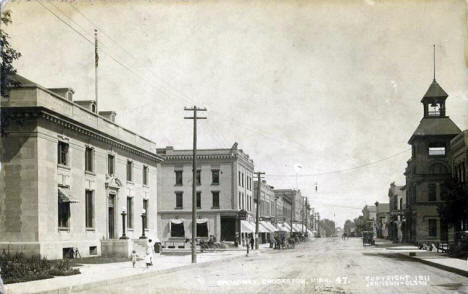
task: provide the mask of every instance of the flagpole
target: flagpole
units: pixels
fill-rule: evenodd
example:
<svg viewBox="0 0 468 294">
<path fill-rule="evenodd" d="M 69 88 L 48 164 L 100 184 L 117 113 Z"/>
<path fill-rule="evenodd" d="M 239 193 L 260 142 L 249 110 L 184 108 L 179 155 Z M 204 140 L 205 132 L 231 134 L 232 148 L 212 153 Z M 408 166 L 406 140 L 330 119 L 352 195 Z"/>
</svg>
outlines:
<svg viewBox="0 0 468 294">
<path fill-rule="evenodd" d="M 96 109 L 96 113 L 100 113 L 98 111 L 98 62 L 99 58 L 98 53 L 98 42 L 97 29 L 94 30 L 95 40 L 95 69 L 94 67 L 95 73 L 95 99 Z"/>
</svg>

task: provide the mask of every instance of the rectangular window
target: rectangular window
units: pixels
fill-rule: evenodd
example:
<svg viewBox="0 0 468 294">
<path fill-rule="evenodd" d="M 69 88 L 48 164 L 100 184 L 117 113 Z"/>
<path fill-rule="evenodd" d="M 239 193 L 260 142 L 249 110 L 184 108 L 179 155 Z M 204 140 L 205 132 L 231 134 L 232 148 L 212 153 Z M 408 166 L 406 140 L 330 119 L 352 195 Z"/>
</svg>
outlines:
<svg viewBox="0 0 468 294">
<path fill-rule="evenodd" d="M 108 157 L 108 175 L 112 176 L 113 174 L 114 176 L 115 168 L 115 159 L 114 155 L 109 154 Z"/>
<path fill-rule="evenodd" d="M 239 210 L 240 209 L 242 209 L 241 196 L 241 192 L 239 192 L 238 199 Z"/>
<path fill-rule="evenodd" d="M 212 191 L 212 199 L 213 203 L 212 204 L 212 208 L 219 208 L 219 191 Z"/>
<path fill-rule="evenodd" d="M 59 141 L 58 144 L 58 164 L 67 166 L 68 164 L 68 158 L 69 144 Z"/>
<path fill-rule="evenodd" d="M 178 209 L 182 209 L 183 207 L 183 192 L 177 192 L 175 193 L 176 195 L 176 208 Z"/>
<path fill-rule="evenodd" d="M 198 191 L 196 193 L 196 204 L 197 208 L 201 208 L 201 193 L 202 192 Z"/>
<path fill-rule="evenodd" d="M 132 227 L 133 229 L 133 198 L 131 197 L 127 197 L 127 227 L 131 229 Z"/>
<path fill-rule="evenodd" d="M 241 181 L 241 187 L 244 187 L 244 175 L 242 172 Z"/>
<path fill-rule="evenodd" d="M 182 184 L 183 186 L 183 173 L 180 169 L 179 171 L 175 171 L 175 185 L 181 186 Z"/>
<path fill-rule="evenodd" d="M 148 180 L 149 168 L 147 166 L 143 166 L 143 185 L 148 185 Z"/>
<path fill-rule="evenodd" d="M 86 147 L 85 152 L 85 171 L 92 172 L 94 171 L 94 149 L 89 147 Z"/>
<path fill-rule="evenodd" d="M 220 171 L 218 170 L 212 170 L 212 185 L 219 185 L 219 177 Z"/>
<path fill-rule="evenodd" d="M 93 194 L 94 194 L 92 190 L 86 190 L 85 193 L 85 216 L 86 228 L 93 228 L 94 226 L 94 199 Z"/>
<path fill-rule="evenodd" d="M 429 147 L 428 152 L 429 156 L 445 156 L 446 152 L 445 147 Z"/>
<path fill-rule="evenodd" d="M 127 173 L 127 181 L 132 181 L 133 179 L 133 173 L 132 175 L 133 169 L 133 162 L 128 160 L 127 163 L 126 171 Z"/>
<path fill-rule="evenodd" d="M 58 203 L 58 227 L 61 228 L 67 228 L 69 227 L 70 209 L 70 202 L 64 202 L 59 200 Z"/>
<path fill-rule="evenodd" d="M 428 200 L 431 201 L 435 201 L 437 200 L 436 189 L 436 184 L 434 183 L 429 183 L 428 186 Z"/>
<path fill-rule="evenodd" d="M 429 219 L 428 222 L 428 232 L 429 236 L 433 237 L 437 237 L 437 220 L 435 219 Z"/>
<path fill-rule="evenodd" d="M 196 183 L 197 185 L 201 185 L 201 170 L 197 170 L 196 173 Z"/>
<path fill-rule="evenodd" d="M 239 170 L 238 175 L 238 185 L 241 186 L 241 173 Z"/>
<path fill-rule="evenodd" d="M 144 212 L 143 221 L 143 225 L 144 229 L 147 229 L 148 227 L 148 221 L 147 223 L 149 211 L 148 210 L 148 201 L 147 199 L 143 199 L 143 207 L 145 214 Z"/>
</svg>

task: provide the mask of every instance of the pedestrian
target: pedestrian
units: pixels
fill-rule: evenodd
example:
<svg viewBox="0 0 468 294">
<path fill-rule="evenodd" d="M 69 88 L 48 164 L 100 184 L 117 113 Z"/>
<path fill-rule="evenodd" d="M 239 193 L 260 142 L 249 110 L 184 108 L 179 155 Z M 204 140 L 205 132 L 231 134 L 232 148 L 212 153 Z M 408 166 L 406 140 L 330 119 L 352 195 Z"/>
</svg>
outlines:
<svg viewBox="0 0 468 294">
<path fill-rule="evenodd" d="M 150 253 L 148 252 L 146 252 L 145 261 L 147 270 L 150 267 L 148 266 L 152 266 L 152 258 Z"/>
<path fill-rule="evenodd" d="M 133 267 L 134 269 L 135 267 L 135 266 L 137 259 L 137 255 L 135 250 L 133 250 L 131 255 L 131 259 Z"/>
<path fill-rule="evenodd" d="M 253 251 L 254 247 L 255 241 L 253 236 L 251 236 L 250 241 L 251 248 Z"/>
<path fill-rule="evenodd" d="M 150 265 L 153 265 L 153 254 L 154 248 L 152 243 L 152 239 L 149 239 L 147 244 L 146 251 L 146 255 L 149 259 Z"/>
</svg>

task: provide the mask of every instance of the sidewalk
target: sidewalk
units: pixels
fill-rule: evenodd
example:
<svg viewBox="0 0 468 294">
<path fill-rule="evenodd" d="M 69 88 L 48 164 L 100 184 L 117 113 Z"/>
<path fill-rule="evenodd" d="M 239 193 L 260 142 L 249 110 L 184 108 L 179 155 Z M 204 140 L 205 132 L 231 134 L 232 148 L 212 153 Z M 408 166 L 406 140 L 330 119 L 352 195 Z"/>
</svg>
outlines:
<svg viewBox="0 0 468 294">
<path fill-rule="evenodd" d="M 390 245 L 388 242 L 382 241 L 381 244 L 390 246 L 379 246 L 384 247 L 386 251 L 398 254 L 402 256 L 408 257 L 416 260 L 420 262 L 440 269 L 458 274 L 463 276 L 468 277 L 468 262 L 465 260 L 449 257 L 447 254 L 443 253 L 419 249 L 418 247 L 410 244 L 403 244 L 399 243 Z"/>
<path fill-rule="evenodd" d="M 155 254 L 153 265 L 147 269 L 143 260 L 137 262 L 135 268 L 133 268 L 131 262 L 125 262 L 101 264 L 85 264 L 79 267 L 81 274 L 70 276 L 55 277 L 51 279 L 40 280 L 6 285 L 8 289 L 8 294 L 31 293 L 70 293 L 73 291 L 82 291 L 91 287 L 102 286 L 116 282 L 124 282 L 129 280 L 138 279 L 157 274 L 171 272 L 194 266 L 201 264 L 207 264 L 222 260 L 228 260 L 245 256 L 246 251 L 234 250 L 236 251 L 229 251 L 202 253 L 197 253 L 197 264 L 191 264 L 191 255 L 174 256 L 170 255 L 161 255 Z M 258 250 L 250 251 L 249 256 L 257 255 L 269 250 L 264 245 Z"/>
</svg>

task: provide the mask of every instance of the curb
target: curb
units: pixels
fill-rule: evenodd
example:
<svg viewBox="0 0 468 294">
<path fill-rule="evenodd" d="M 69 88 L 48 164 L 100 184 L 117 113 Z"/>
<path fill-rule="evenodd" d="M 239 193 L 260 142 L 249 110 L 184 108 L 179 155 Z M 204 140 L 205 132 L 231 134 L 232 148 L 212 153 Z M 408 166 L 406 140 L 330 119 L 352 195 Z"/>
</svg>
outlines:
<svg viewBox="0 0 468 294">
<path fill-rule="evenodd" d="M 211 265 L 216 263 L 220 261 L 228 261 L 240 258 L 247 257 L 244 255 L 239 255 L 206 262 L 179 266 L 174 267 L 151 272 L 143 273 L 122 277 L 109 279 L 107 280 L 97 281 L 80 284 L 48 290 L 35 292 L 26 292 L 29 294 L 66 294 L 88 290 L 92 288 L 105 286 L 118 284 L 140 279 L 152 277 L 162 274 L 170 273 L 175 272 L 181 270 L 188 269 L 196 267 L 203 267 Z M 252 255 L 257 256 L 258 254 Z"/>
<path fill-rule="evenodd" d="M 411 256 L 401 253 L 396 253 L 398 254 L 413 260 L 416 260 L 424 264 L 453 273 L 464 276 L 464 277 L 468 277 L 468 270 L 463 270 L 456 268 L 440 264 L 429 260 Z"/>
</svg>

